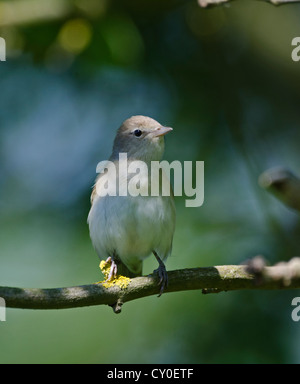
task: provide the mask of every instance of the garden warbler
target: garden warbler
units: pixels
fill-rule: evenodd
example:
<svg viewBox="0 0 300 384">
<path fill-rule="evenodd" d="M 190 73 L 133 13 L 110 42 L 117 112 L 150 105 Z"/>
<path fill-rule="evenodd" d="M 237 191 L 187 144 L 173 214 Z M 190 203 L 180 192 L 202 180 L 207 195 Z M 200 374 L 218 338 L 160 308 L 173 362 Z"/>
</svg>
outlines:
<svg viewBox="0 0 300 384">
<path fill-rule="evenodd" d="M 116 172 L 111 174 L 115 176 L 116 195 L 103 193 L 110 179 L 104 179 L 108 171 L 100 173 L 95 183 L 91 197 L 91 207 L 88 217 L 88 222 L 92 243 L 100 258 L 111 263 L 110 270 L 107 280 L 112 280 L 117 274 L 123 274 L 132 277 L 142 274 L 142 264 L 144 259 L 153 253 L 160 265 L 156 271 L 159 276 L 160 296 L 168 282 L 166 269 L 163 261 L 171 254 L 176 214 L 173 194 L 169 179 L 166 179 L 171 193 L 165 196 L 160 188 L 158 193 L 151 197 L 151 184 L 159 182 L 167 175 L 160 169 L 159 174 L 159 180 L 154 180 L 151 176 L 151 165 L 154 160 L 158 164 L 162 157 L 164 150 L 164 135 L 170 132 L 173 128 L 164 127 L 152 118 L 143 116 L 134 116 L 125 120 L 117 132 L 109 162 L 115 166 Z M 141 193 L 131 195 L 129 189 L 129 185 L 138 174 L 139 180 L 137 185 Z M 146 167 L 140 167 L 139 173 L 130 173 L 130 166 L 136 162 L 143 163 Z M 126 172 L 121 173 L 121 155 L 126 157 Z M 124 186 L 129 192 L 124 196 Z"/>
</svg>

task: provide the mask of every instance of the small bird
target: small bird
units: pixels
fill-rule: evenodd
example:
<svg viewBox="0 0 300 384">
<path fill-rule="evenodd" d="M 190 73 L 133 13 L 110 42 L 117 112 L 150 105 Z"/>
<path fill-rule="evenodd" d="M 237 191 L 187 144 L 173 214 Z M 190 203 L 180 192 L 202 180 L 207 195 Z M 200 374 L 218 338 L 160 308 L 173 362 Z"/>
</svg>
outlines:
<svg viewBox="0 0 300 384">
<path fill-rule="evenodd" d="M 164 262 L 171 253 L 175 228 L 176 212 L 172 188 L 169 184 L 171 193 L 166 196 L 160 192 L 154 196 L 142 194 L 133 196 L 129 194 L 125 196 L 118 193 L 114 196 L 110 195 L 102 195 L 103 183 L 103 173 L 101 173 L 96 180 L 91 197 L 91 207 L 88 217 L 90 236 L 94 247 L 99 257 L 111 263 L 109 275 L 107 281 L 112 279 L 120 272 L 130 277 L 142 275 L 142 264 L 144 259 L 153 253 L 159 264 L 158 270 L 153 271 L 159 274 L 160 296 L 169 282 Z M 116 183 L 119 192 L 121 186 L 126 187 L 135 175 L 128 172 L 125 177 L 118 170 L 120 163 L 120 153 L 127 155 L 128 170 L 133 161 L 143 161 L 150 171 L 152 161 L 161 161 L 164 151 L 164 136 L 173 130 L 172 128 L 163 126 L 153 119 L 145 116 L 133 116 L 123 122 L 118 130 L 115 138 L 111 155 L 109 159 L 117 168 Z M 152 180 L 149 173 L 140 175 L 140 190 L 146 190 L 150 192 Z M 165 175 L 161 169 L 160 182 Z"/>
</svg>

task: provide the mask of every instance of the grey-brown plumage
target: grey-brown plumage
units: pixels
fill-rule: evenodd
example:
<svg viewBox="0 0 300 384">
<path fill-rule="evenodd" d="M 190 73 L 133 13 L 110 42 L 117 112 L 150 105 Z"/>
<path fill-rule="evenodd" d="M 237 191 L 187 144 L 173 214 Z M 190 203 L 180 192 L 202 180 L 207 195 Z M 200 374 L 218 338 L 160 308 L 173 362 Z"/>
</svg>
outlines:
<svg viewBox="0 0 300 384">
<path fill-rule="evenodd" d="M 158 273 L 159 273 L 162 292 L 167 283 L 167 273 L 163 262 L 171 254 L 173 237 L 175 226 L 175 207 L 173 195 L 167 196 L 130 196 L 99 196 L 99 189 L 103 188 L 101 179 L 104 175 L 100 175 L 97 180 L 92 195 L 92 206 L 88 218 L 91 239 L 100 258 L 109 258 L 111 264 L 110 279 L 120 270 L 120 265 L 124 264 L 132 274 L 138 275 L 142 274 L 142 264 L 144 259 L 153 253 L 159 263 Z M 134 116 L 124 121 L 118 131 L 114 141 L 112 153 L 110 159 L 118 170 L 120 153 L 126 153 L 128 166 L 134 161 L 143 161 L 151 170 L 151 161 L 160 161 L 164 151 L 164 135 L 171 131 L 171 128 L 164 127 L 152 118 L 141 116 Z M 127 186 L 133 176 L 131 173 L 126 179 L 117 171 L 117 185 Z M 150 175 L 145 173 L 142 178 L 140 189 L 144 187 L 150 191 L 151 181 Z"/>
</svg>

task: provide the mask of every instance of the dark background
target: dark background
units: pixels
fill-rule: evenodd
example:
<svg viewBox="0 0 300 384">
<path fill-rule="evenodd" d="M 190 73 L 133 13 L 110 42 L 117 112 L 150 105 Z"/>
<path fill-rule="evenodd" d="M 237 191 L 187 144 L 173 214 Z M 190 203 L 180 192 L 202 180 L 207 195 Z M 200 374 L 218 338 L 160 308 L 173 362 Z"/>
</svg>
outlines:
<svg viewBox="0 0 300 384">
<path fill-rule="evenodd" d="M 93 283 L 102 279 L 98 258 L 90 242 L 86 220 L 89 209 L 89 198 L 98 161 L 108 159 L 116 130 L 124 119 L 136 114 L 148 115 L 175 129 L 167 138 L 165 158 L 169 160 L 205 161 L 205 204 L 199 208 L 185 208 L 184 198 L 176 197 L 177 221 L 173 252 L 166 265 L 169 270 L 182 268 L 242 263 L 248 258 L 262 253 L 271 264 L 300 255 L 300 234 L 299 217 L 262 189 L 257 180 L 262 171 L 274 166 L 284 166 L 300 174 L 299 149 L 300 62 L 293 62 L 291 40 L 299 34 L 300 5 L 276 6 L 256 1 L 239 1 L 212 9 L 200 9 L 196 1 L 179 1 L 13 0 L 0 3 L 0 34 L 7 42 L 7 61 L 0 64 L 0 285 L 27 287 L 58 287 Z M 120 315 L 115 315 L 108 306 L 52 311 L 7 310 L 7 321 L 0 323 L 0 363 L 299 363 L 300 324 L 291 320 L 292 302 L 298 291 L 242 291 L 203 296 L 200 291 L 165 294 L 159 300 L 154 296 L 127 303 Z M 144 274 L 151 273 L 156 266 L 155 259 L 145 261 Z"/>
</svg>

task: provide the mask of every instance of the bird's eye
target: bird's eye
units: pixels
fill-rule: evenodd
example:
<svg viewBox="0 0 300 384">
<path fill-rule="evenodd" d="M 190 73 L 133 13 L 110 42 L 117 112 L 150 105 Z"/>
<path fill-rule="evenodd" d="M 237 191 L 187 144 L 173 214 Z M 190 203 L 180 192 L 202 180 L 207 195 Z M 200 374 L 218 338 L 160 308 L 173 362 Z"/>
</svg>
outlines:
<svg viewBox="0 0 300 384">
<path fill-rule="evenodd" d="M 137 129 L 133 132 L 136 137 L 140 137 L 142 135 L 142 131 L 139 129 Z"/>
</svg>

